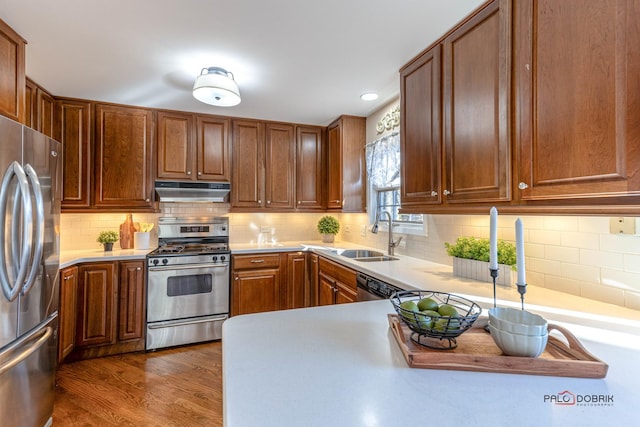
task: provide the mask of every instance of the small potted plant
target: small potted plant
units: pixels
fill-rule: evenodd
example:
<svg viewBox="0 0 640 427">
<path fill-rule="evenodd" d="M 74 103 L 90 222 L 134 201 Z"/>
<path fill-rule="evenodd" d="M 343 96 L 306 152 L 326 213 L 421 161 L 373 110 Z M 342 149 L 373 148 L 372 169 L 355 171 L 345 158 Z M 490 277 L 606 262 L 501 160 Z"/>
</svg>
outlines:
<svg viewBox="0 0 640 427">
<path fill-rule="evenodd" d="M 322 234 L 322 241 L 325 243 L 333 243 L 336 235 L 340 229 L 340 225 L 338 221 L 334 216 L 326 215 L 319 219 L 317 226 L 317 230 Z"/>
<path fill-rule="evenodd" d="M 453 272 L 454 276 L 465 277 L 488 282 L 492 281 L 489 271 L 489 260 L 490 246 L 489 239 L 470 237 L 458 237 L 455 244 L 445 243 L 447 254 L 454 257 L 453 262 Z M 515 282 L 515 276 L 516 252 L 513 244 L 500 240 L 497 242 L 498 258 L 498 263 L 499 275 L 495 283 L 506 286 L 512 286 Z"/>
<path fill-rule="evenodd" d="M 114 243 L 119 240 L 119 234 L 117 231 L 109 230 L 107 231 L 101 231 L 98 236 L 97 241 L 104 246 L 104 252 L 112 251 Z"/>
</svg>

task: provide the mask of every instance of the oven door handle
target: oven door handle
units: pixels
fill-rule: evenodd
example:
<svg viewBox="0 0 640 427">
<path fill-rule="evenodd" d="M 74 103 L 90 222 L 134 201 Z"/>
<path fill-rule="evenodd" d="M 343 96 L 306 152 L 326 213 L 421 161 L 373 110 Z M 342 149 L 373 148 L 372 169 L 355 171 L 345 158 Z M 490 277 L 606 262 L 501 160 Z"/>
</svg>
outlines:
<svg viewBox="0 0 640 427">
<path fill-rule="evenodd" d="M 226 315 L 222 315 L 218 316 L 214 316 L 205 318 L 195 319 L 179 320 L 175 320 L 160 322 L 146 325 L 148 329 L 157 329 L 188 325 L 194 324 L 215 322 L 214 321 L 226 320 L 229 317 Z"/>
<path fill-rule="evenodd" d="M 185 270 L 207 268 L 225 268 L 229 266 L 228 263 L 212 264 L 214 263 L 208 263 L 204 264 L 194 264 L 182 265 L 174 266 L 176 265 L 168 266 L 150 266 L 148 271 L 166 271 Z"/>
</svg>

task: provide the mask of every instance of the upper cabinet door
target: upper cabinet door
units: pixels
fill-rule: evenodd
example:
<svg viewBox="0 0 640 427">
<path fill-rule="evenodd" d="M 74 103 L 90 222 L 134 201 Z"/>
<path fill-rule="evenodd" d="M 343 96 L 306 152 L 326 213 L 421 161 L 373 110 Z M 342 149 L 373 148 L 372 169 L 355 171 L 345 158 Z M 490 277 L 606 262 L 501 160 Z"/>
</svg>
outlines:
<svg viewBox="0 0 640 427">
<path fill-rule="evenodd" d="M 63 159 L 63 185 L 61 207 L 64 210 L 80 209 L 89 208 L 91 203 L 91 174 L 92 170 L 91 135 L 91 103 L 85 102 L 63 99 L 56 101 L 56 128 L 57 132 L 56 139 L 62 143 Z"/>
<path fill-rule="evenodd" d="M 157 178 L 162 179 L 195 179 L 194 162 L 193 130 L 194 120 L 193 115 L 170 112 L 159 112 L 157 130 L 158 139 Z"/>
<path fill-rule="evenodd" d="M 290 209 L 294 208 L 294 199 L 295 193 L 294 188 L 295 180 L 294 180 L 296 155 L 295 157 L 295 134 L 293 125 L 274 123 L 267 123 L 266 128 L 266 173 L 265 178 L 266 200 L 265 207 L 276 209 Z"/>
<path fill-rule="evenodd" d="M 510 177 L 511 172 L 509 127 L 510 37 L 510 0 L 495 0 L 491 4 L 444 39 L 444 109 L 445 180 L 443 192 L 448 203 L 509 201 L 511 192 Z"/>
<path fill-rule="evenodd" d="M 298 126 L 296 132 L 296 141 L 297 145 L 296 150 L 296 209 L 313 209 L 318 210 L 323 208 L 322 192 L 323 184 L 323 166 L 322 128 L 318 127 L 302 126 Z"/>
<path fill-rule="evenodd" d="M 516 137 L 520 149 L 518 191 L 522 200 L 536 200 L 573 199 L 589 205 L 589 198 L 608 198 L 608 203 L 627 203 L 629 195 L 640 196 L 640 45 L 640 4 L 636 1 L 536 0 L 516 3 L 515 16 L 516 54 L 514 72 L 516 92 Z"/>
<path fill-rule="evenodd" d="M 251 120 L 234 120 L 233 125 L 233 140 L 231 202 L 232 208 L 261 208 L 264 204 L 264 123 Z"/>
<path fill-rule="evenodd" d="M 152 209 L 153 197 L 152 159 L 153 135 L 153 111 L 144 109 L 109 105 L 97 104 L 95 108 L 96 115 L 95 166 L 94 174 L 95 178 L 94 199 L 96 207 L 101 208 L 119 207 L 133 209 Z"/>
<path fill-rule="evenodd" d="M 220 181 L 229 181 L 231 177 L 230 174 L 230 154 L 229 131 L 229 120 L 220 118 L 203 116 L 197 116 L 197 146 L 196 151 L 197 165 L 197 179 L 201 180 Z"/>
<path fill-rule="evenodd" d="M 338 123 L 328 128 L 327 159 L 327 209 L 341 209 L 343 197 L 342 188 L 342 155 L 341 128 Z"/>
<path fill-rule="evenodd" d="M 440 178 L 441 172 L 441 45 L 436 45 L 400 71 L 401 99 L 401 200 L 403 208 L 409 208 L 415 205 L 436 204 L 441 202 Z"/>
<path fill-rule="evenodd" d="M 13 30 L 0 19 L 0 58 L 3 58 L 0 62 L 0 114 L 22 123 L 25 123 L 25 96 L 26 88 L 25 65 L 25 46 L 26 42 Z"/>
</svg>

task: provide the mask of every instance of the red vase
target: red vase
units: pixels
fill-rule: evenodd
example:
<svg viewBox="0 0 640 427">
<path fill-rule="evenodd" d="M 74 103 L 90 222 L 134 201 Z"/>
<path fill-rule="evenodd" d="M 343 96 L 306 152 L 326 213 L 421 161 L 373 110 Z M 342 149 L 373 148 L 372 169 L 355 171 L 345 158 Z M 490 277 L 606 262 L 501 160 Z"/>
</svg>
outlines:
<svg viewBox="0 0 640 427">
<path fill-rule="evenodd" d="M 134 223 L 132 219 L 132 214 L 127 214 L 124 222 L 120 225 L 119 234 L 120 247 L 123 249 L 132 249 L 134 246 L 134 236 L 135 228 Z"/>
</svg>

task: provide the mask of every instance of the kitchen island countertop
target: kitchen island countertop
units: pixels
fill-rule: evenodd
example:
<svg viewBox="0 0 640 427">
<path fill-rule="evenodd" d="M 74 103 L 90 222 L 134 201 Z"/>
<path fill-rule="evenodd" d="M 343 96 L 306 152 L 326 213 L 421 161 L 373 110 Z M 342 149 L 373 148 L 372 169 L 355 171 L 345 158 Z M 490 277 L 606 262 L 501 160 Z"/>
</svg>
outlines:
<svg viewBox="0 0 640 427">
<path fill-rule="evenodd" d="M 388 300 L 347 304 L 237 316 L 226 321 L 223 326 L 224 421 L 226 427 L 263 426 L 357 427 L 430 425 L 499 426 L 511 425 L 532 426 L 622 425 L 633 422 L 640 400 L 640 371 L 636 366 L 640 358 L 640 336 L 555 321 L 551 315 L 548 320 L 568 328 L 589 351 L 610 365 L 606 379 L 596 379 L 419 369 L 408 367 L 388 326 L 387 314 L 394 311 Z M 576 405 L 560 405 L 552 401 L 566 391 L 575 395 Z"/>
</svg>

